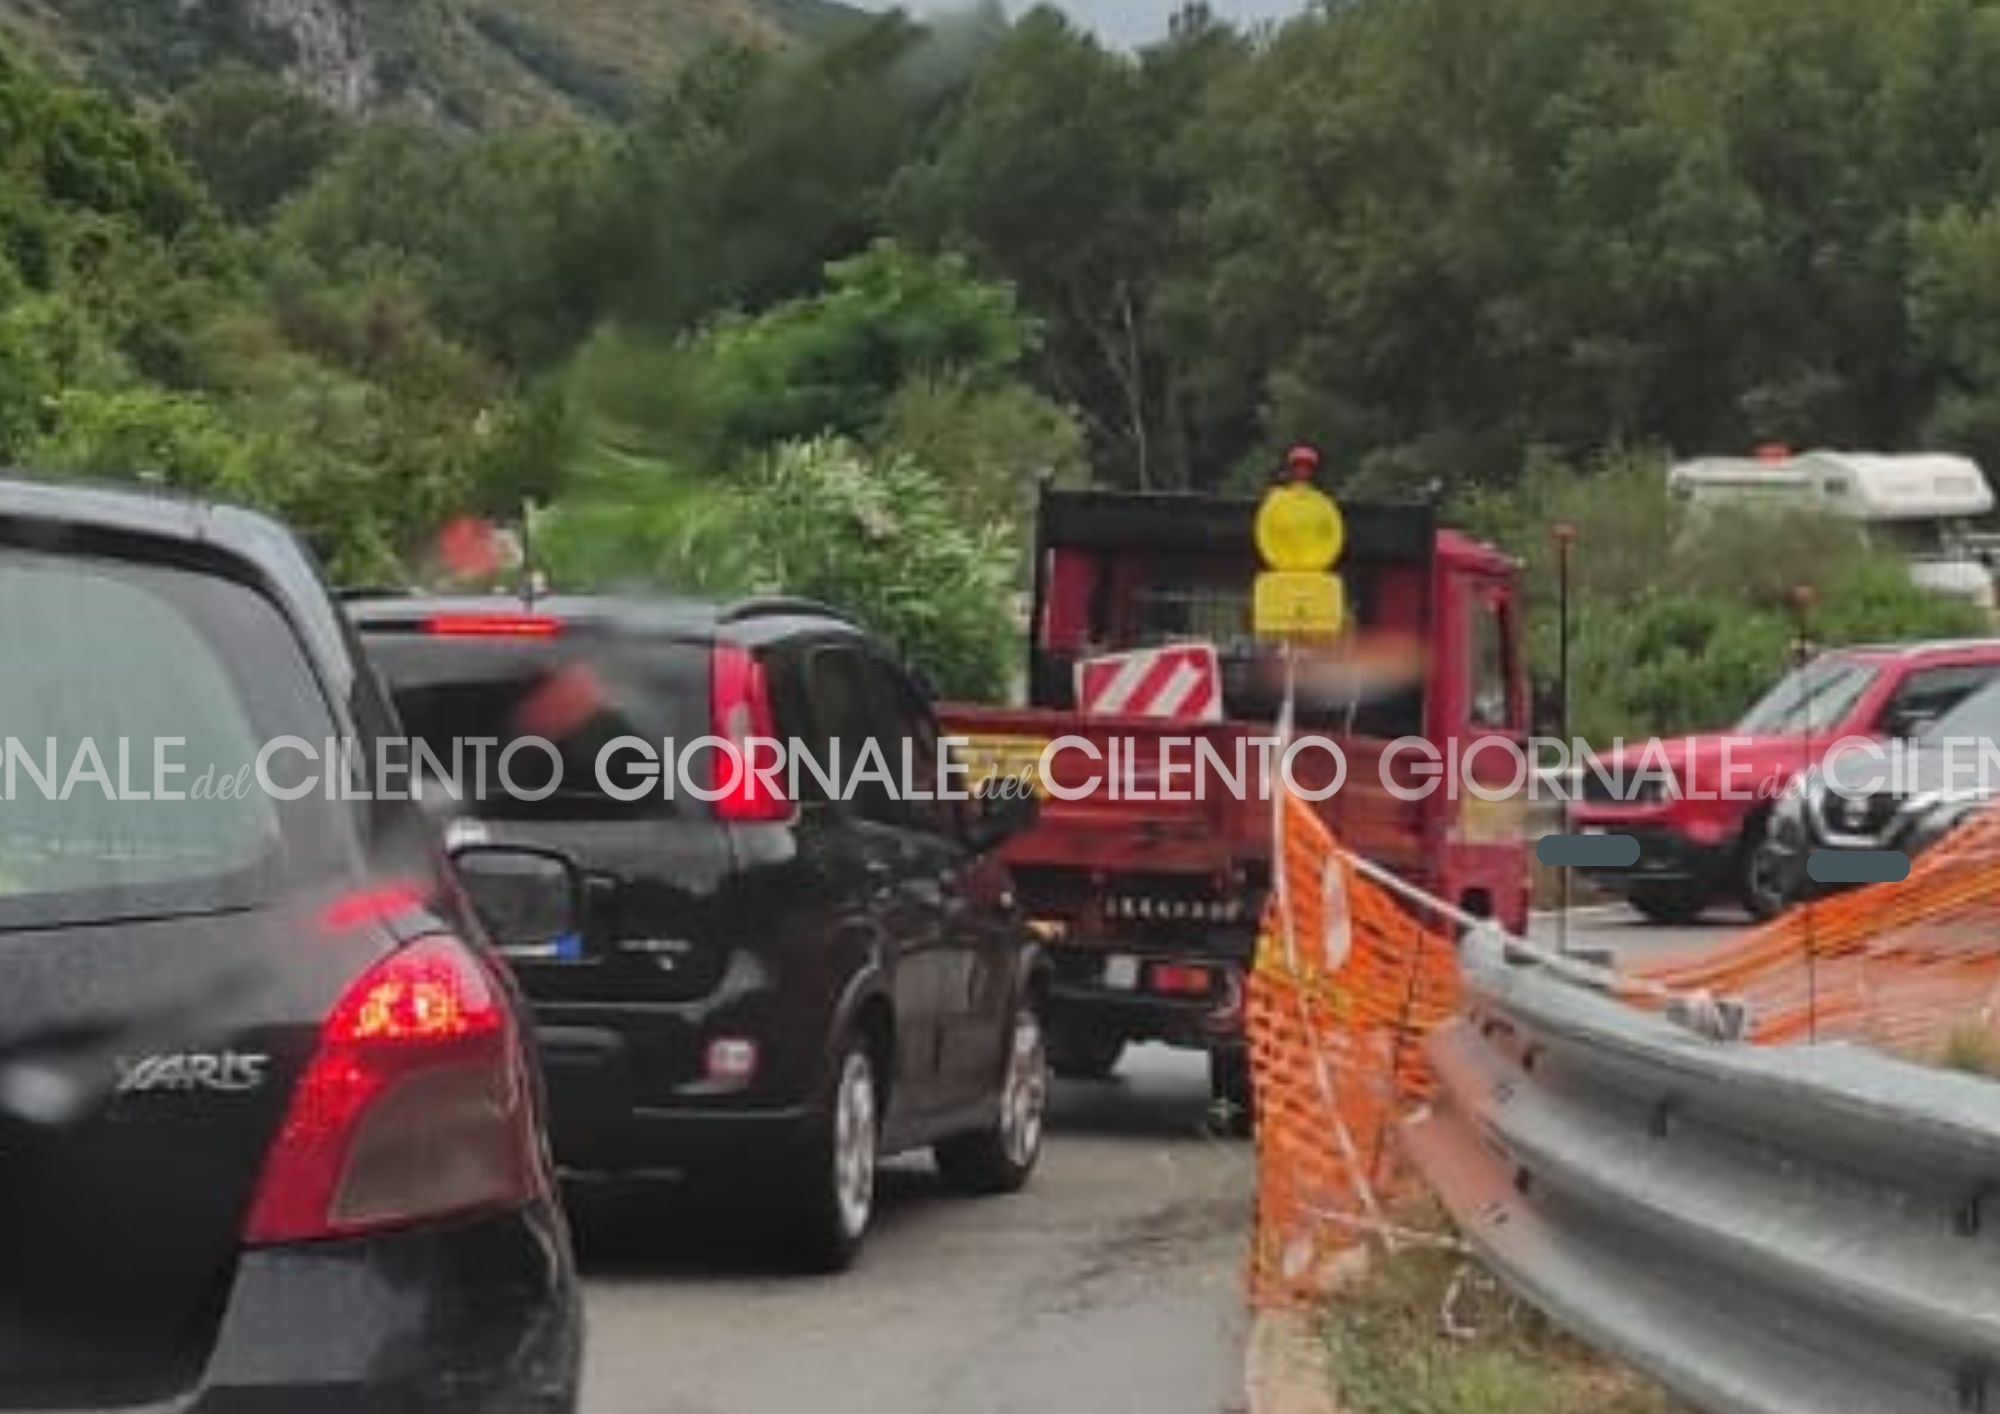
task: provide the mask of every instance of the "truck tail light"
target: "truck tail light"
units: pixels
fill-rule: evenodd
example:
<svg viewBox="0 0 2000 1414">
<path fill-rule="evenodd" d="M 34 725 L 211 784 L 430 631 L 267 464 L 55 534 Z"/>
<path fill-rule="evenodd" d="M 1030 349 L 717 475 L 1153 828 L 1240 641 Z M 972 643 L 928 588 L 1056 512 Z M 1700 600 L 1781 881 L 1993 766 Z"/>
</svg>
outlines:
<svg viewBox="0 0 2000 1414">
<path fill-rule="evenodd" d="M 728 643 L 715 648 L 711 668 L 711 734 L 735 745 L 739 769 L 722 752 L 715 753 L 715 788 L 727 790 L 713 803 L 717 819 L 739 823 L 781 822 L 792 818 L 792 805 L 775 778 L 759 779 L 754 767 L 771 765 L 768 745 L 760 755 L 753 744 L 775 742 L 775 727 L 765 666 L 747 649 Z"/>
<path fill-rule="evenodd" d="M 517 1023 L 500 987 L 469 948 L 454 938 L 435 936 L 416 942 L 370 969 L 349 988 L 327 1018 L 262 1175 L 244 1232 L 246 1242 L 260 1246 L 340 1239 L 521 1207 L 547 1195 L 547 1180 Z"/>
<path fill-rule="evenodd" d="M 1189 996 L 1206 996 L 1213 989 L 1213 974 L 1207 967 L 1179 964 L 1159 964 L 1152 969 L 1153 990 L 1166 995 Z"/>
</svg>

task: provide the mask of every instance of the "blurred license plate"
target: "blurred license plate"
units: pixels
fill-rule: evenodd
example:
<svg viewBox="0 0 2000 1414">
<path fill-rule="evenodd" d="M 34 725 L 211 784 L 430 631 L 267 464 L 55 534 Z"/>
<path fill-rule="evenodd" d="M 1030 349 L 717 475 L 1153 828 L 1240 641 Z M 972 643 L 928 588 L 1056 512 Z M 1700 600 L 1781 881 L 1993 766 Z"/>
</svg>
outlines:
<svg viewBox="0 0 2000 1414">
<path fill-rule="evenodd" d="M 585 955 L 582 935 L 573 932 L 564 934 L 546 943 L 502 945 L 498 950 L 509 959 L 518 962 L 558 963 L 582 963 Z"/>
<path fill-rule="evenodd" d="M 1104 965 L 1103 982 L 1107 988 L 1119 990 L 1135 990 L 1138 986 L 1140 971 L 1139 958 L 1128 955 L 1116 955 L 1107 959 Z"/>
</svg>

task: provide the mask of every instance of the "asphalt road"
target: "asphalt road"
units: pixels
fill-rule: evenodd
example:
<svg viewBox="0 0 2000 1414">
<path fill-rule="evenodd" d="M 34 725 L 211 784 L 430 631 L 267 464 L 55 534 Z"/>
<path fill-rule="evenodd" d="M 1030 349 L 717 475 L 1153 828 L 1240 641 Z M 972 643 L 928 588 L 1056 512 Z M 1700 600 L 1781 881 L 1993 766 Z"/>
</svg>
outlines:
<svg viewBox="0 0 2000 1414">
<path fill-rule="evenodd" d="M 1664 927 L 1647 923 L 1623 903 L 1577 907 L 1570 915 L 1568 935 L 1572 947 L 1608 948 L 1623 959 L 1636 960 L 1715 945 L 1752 926 L 1747 915 L 1733 908 L 1716 908 L 1693 927 Z M 1537 914 L 1531 933 L 1536 940 L 1555 947 L 1562 936 L 1561 921 L 1552 914 Z"/>
<path fill-rule="evenodd" d="M 1009 1199 L 965 1200 L 942 1192 L 926 1160 L 902 1161 L 885 1174 L 881 1223 L 857 1270 L 836 1279 L 801 1279 L 759 1254 L 743 1217 L 692 1211 L 659 1191 L 583 1203 L 578 1227 L 589 1283 L 590 1345 L 584 1414 L 1099 1414 L 1128 1407 L 1152 1414 L 1217 1414 L 1242 1409 L 1243 1269 L 1254 1178 L 1250 1147 L 1206 1135 L 1206 1072 L 1202 1058 L 1149 1047 L 1131 1052 L 1113 1084 L 1058 1086 L 1046 1160 L 1029 1192 Z M 1722 911 L 1695 928 L 1654 928 L 1616 905 L 1577 909 L 1570 919 L 1570 940 L 1634 957 L 1721 940 L 1748 920 Z M 1554 944 L 1557 920 L 1540 917 L 1535 935 Z"/>
<path fill-rule="evenodd" d="M 901 1162 L 887 1173 L 880 1225 L 857 1269 L 836 1279 L 799 1279 L 756 1255 L 739 1224 L 718 1223 L 653 1193 L 585 1203 L 579 1224 L 589 1291 L 590 1334 L 584 1414 L 1098 1414 L 1125 1408 L 1156 1414 L 1217 1414 L 1242 1408 L 1243 1269 L 1255 1168 L 1250 1146 L 1205 1135 L 1206 1075 L 1203 1058 L 1149 1048 L 1129 1053 L 1118 1080 L 1103 1086 L 1058 1086 L 1049 1148 L 1032 1188 L 1011 1199 L 965 1200 L 941 1192 L 926 1160 Z"/>
</svg>

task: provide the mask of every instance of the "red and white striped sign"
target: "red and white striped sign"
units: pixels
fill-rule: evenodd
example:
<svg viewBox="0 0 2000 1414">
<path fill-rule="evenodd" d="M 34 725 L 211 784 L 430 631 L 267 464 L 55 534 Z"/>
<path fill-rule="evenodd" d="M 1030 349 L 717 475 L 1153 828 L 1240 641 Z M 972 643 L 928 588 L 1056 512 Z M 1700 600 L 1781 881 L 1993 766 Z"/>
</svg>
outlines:
<svg viewBox="0 0 2000 1414">
<path fill-rule="evenodd" d="M 1076 668 L 1077 700 L 1083 713 L 1099 716 L 1120 716 L 1195 723 L 1219 722 L 1222 718 L 1221 670 L 1217 651 L 1212 644 L 1185 644 L 1083 660 Z"/>
</svg>

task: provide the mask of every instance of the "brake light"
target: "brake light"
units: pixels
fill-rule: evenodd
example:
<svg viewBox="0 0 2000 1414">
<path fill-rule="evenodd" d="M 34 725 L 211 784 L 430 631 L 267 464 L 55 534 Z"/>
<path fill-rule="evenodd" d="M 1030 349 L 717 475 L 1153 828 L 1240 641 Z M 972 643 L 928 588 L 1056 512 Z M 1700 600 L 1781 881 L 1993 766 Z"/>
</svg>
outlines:
<svg viewBox="0 0 2000 1414">
<path fill-rule="evenodd" d="M 273 1245 L 345 1238 L 476 1214 L 514 1209 L 547 1195 L 546 1178 L 516 1023 L 498 985 L 465 944 L 440 935 L 419 941 L 378 964 L 354 983 L 330 1013 L 268 1161 L 244 1232 L 247 1243 Z"/>
<path fill-rule="evenodd" d="M 1212 973 L 1205 967 L 1178 964 L 1161 964 L 1154 967 L 1152 977 L 1154 989 L 1162 994 L 1175 995 L 1203 996 L 1209 993 L 1213 984 Z"/>
<path fill-rule="evenodd" d="M 412 883 L 392 883 L 380 887 L 361 890 L 342 895 L 329 904 L 322 914 L 322 924 L 330 932 L 348 932 L 365 926 L 382 923 L 424 907 L 428 893 L 422 886 Z"/>
<path fill-rule="evenodd" d="M 725 792 L 713 803 L 717 818 L 728 822 L 776 822 L 790 819 L 793 807 L 776 778 L 760 779 L 754 767 L 770 768 L 776 735 L 765 666 L 750 652 L 739 646 L 726 644 L 717 646 L 712 659 L 711 734 L 736 745 L 740 771 L 720 752 L 714 753 L 714 788 Z"/>
<path fill-rule="evenodd" d="M 531 639 L 553 639 L 562 633 L 562 622 L 548 615 L 508 612 L 467 612 L 432 615 L 425 622 L 425 631 L 429 636 L 448 637 L 485 637 Z"/>
</svg>

